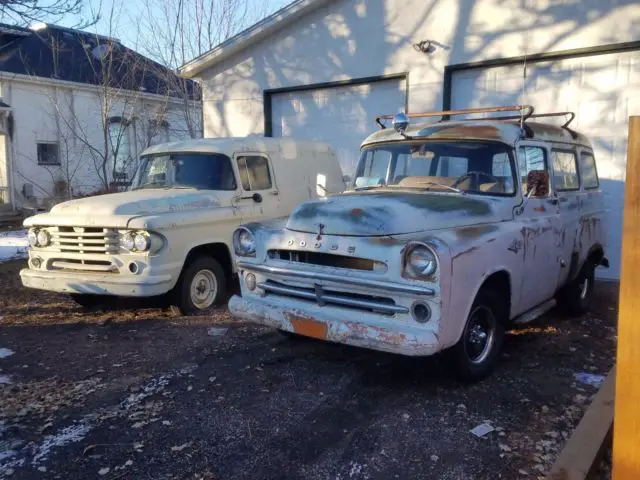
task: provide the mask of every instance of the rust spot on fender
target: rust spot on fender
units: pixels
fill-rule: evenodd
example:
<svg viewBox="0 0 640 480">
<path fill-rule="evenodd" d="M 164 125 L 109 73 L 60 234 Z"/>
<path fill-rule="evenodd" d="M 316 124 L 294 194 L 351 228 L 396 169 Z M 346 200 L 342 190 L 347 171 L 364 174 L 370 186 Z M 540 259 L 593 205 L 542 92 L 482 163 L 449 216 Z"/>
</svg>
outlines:
<svg viewBox="0 0 640 480">
<path fill-rule="evenodd" d="M 351 216 L 358 218 L 362 216 L 364 213 L 362 209 L 358 208 L 353 208 L 351 211 Z"/>
<path fill-rule="evenodd" d="M 290 314 L 286 315 L 291 323 L 295 333 L 309 337 L 325 340 L 327 335 L 327 325 L 323 323 L 310 318 Z"/>
<path fill-rule="evenodd" d="M 456 229 L 455 233 L 458 237 L 469 238 L 476 238 L 489 233 L 495 232 L 499 228 L 494 225 L 475 225 L 477 226 L 461 227 Z"/>
<path fill-rule="evenodd" d="M 400 241 L 395 238 L 391 237 L 381 237 L 375 236 L 377 237 L 370 237 L 369 242 L 374 244 L 377 243 L 383 245 L 395 245 L 401 243 Z"/>
<path fill-rule="evenodd" d="M 473 252 L 479 249 L 479 247 L 477 246 L 473 246 L 469 248 L 458 253 L 452 257 L 452 261 L 455 260 L 460 257 Z"/>
</svg>

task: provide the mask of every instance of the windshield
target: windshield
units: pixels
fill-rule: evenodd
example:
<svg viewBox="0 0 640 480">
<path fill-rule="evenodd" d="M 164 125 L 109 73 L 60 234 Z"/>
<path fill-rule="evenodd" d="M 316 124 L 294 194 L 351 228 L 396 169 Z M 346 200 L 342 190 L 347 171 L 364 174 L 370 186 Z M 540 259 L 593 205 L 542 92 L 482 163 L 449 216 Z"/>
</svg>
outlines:
<svg viewBox="0 0 640 480">
<path fill-rule="evenodd" d="M 515 181 L 512 152 L 506 145 L 496 143 L 464 142 L 429 142 L 373 146 L 363 151 L 357 167 L 353 188 L 358 189 L 382 186 L 396 186 L 406 188 L 415 188 L 493 195 L 515 195 Z"/>
<path fill-rule="evenodd" d="M 191 188 L 207 190 L 236 190 L 236 182 L 229 157 L 220 154 L 182 153 L 164 153 L 160 154 L 146 155 L 141 158 L 140 166 L 132 183 L 131 190 L 147 188 Z"/>
</svg>

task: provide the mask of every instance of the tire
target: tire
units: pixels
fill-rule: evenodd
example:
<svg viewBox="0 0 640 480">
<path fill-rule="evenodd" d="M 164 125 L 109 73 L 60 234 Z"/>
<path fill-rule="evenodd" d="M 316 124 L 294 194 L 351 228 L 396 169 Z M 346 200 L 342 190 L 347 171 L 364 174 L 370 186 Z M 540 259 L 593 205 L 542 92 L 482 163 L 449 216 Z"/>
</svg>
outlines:
<svg viewBox="0 0 640 480">
<path fill-rule="evenodd" d="M 182 316 L 203 314 L 211 307 L 221 304 L 226 299 L 227 285 L 227 279 L 223 269 L 217 260 L 208 256 L 199 256 L 184 268 L 171 294 L 170 308 L 173 314 Z"/>
<path fill-rule="evenodd" d="M 496 292 L 483 288 L 477 295 L 472 306 L 462 334 L 457 344 L 449 350 L 449 361 L 454 374 L 457 379 L 466 382 L 476 382 L 489 376 L 494 370 L 498 362 L 504 341 L 505 325 L 508 317 L 507 306 L 504 301 Z"/>
<path fill-rule="evenodd" d="M 584 264 L 578 275 L 566 285 L 562 288 L 557 296 L 558 306 L 566 313 L 573 316 L 578 316 L 584 313 L 588 309 L 594 289 L 595 265 L 590 259 L 587 259 Z"/>
<path fill-rule="evenodd" d="M 76 303 L 81 306 L 85 308 L 95 308 L 102 305 L 106 302 L 105 296 L 101 295 L 89 294 L 79 294 L 75 293 L 73 294 L 69 294 L 69 297 Z"/>
</svg>

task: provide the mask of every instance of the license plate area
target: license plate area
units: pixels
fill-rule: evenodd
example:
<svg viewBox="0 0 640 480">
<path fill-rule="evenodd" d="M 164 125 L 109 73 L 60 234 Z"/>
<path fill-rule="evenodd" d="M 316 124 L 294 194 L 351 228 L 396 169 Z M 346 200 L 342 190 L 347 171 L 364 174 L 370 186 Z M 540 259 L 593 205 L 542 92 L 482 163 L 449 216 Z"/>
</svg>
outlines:
<svg viewBox="0 0 640 480">
<path fill-rule="evenodd" d="M 325 340 L 327 336 L 327 330 L 328 328 L 326 323 L 320 322 L 313 319 L 292 315 L 288 317 L 295 333 L 305 336 L 323 340 Z"/>
</svg>

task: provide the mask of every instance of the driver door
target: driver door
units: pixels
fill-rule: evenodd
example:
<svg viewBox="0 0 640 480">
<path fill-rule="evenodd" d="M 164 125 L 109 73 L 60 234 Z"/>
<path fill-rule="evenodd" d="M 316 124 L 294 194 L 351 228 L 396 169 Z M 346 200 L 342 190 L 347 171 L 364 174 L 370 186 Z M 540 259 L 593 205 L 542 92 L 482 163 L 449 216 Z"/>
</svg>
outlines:
<svg viewBox="0 0 640 480">
<path fill-rule="evenodd" d="M 519 313 L 524 312 L 553 297 L 556 290 L 559 271 L 557 236 L 559 229 L 559 214 L 557 202 L 551 194 L 550 187 L 551 172 L 549 166 L 549 158 L 546 146 L 533 143 L 521 143 L 518 149 L 518 166 L 525 207 L 516 218 L 521 223 L 519 235 L 513 245 L 522 262 L 520 273 L 520 292 Z M 526 196 L 530 193 L 527 181 L 530 175 L 546 178 L 546 188 L 538 188 L 526 201 Z"/>
<path fill-rule="evenodd" d="M 236 205 L 240 209 L 243 223 L 274 218 L 284 215 L 282 211 L 274 176 L 271 159 L 266 153 L 243 153 L 234 154 L 234 162 L 238 172 L 240 181 L 240 194 L 236 199 Z"/>
</svg>

